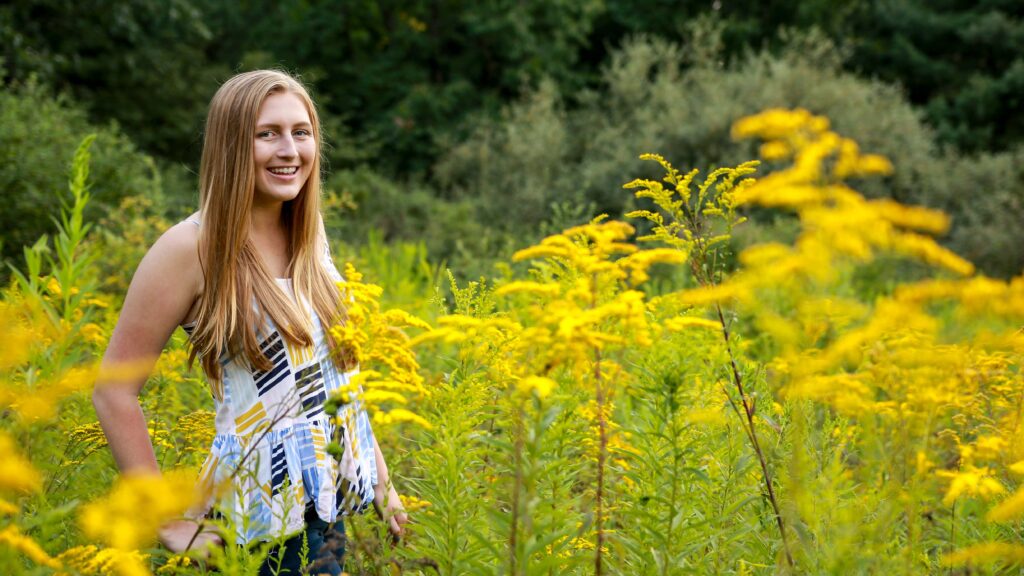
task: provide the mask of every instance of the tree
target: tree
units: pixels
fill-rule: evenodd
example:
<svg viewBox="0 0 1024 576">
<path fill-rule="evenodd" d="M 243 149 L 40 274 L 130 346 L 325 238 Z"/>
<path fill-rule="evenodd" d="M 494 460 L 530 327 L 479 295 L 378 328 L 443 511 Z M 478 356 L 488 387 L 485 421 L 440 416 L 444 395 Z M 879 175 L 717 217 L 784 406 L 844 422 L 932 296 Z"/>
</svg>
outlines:
<svg viewBox="0 0 1024 576">
<path fill-rule="evenodd" d="M 863 75 L 874 76 L 904 85 L 912 102 L 924 108 L 927 120 L 936 128 L 940 141 L 966 151 L 1005 150 L 1024 139 L 1024 3 L 1014 0 L 874 0 L 862 6 L 854 19 L 855 49 L 849 65 Z"/>
<path fill-rule="evenodd" d="M 5 82 L 23 82 L 34 76 L 57 92 L 66 91 L 85 106 L 94 122 L 116 120 L 140 147 L 167 160 L 192 163 L 198 156 L 202 123 L 207 103 L 218 83 L 227 75 L 228 67 L 210 64 L 205 52 L 213 36 L 197 3 L 187 0 L 131 0 L 113 3 L 101 0 L 17 0 L 0 8 L 0 42 L 6 70 L 2 76 Z"/>
</svg>

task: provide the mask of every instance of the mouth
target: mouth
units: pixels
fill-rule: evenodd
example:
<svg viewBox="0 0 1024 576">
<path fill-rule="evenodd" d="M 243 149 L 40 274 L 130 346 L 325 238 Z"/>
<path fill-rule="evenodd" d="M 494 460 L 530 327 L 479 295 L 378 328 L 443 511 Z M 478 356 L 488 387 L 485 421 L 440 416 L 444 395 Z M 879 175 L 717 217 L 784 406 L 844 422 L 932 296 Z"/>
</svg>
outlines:
<svg viewBox="0 0 1024 576">
<path fill-rule="evenodd" d="M 267 168 L 267 171 L 276 176 L 286 177 L 295 175 L 298 171 L 298 166 L 289 166 L 287 167 L 273 167 Z"/>
</svg>

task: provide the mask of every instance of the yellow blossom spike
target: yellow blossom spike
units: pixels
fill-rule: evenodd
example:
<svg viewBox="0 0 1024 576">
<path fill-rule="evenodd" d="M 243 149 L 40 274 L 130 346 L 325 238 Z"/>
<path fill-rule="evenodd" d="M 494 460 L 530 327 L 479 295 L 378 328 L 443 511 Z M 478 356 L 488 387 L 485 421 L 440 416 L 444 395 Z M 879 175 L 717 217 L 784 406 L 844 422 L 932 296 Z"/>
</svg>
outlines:
<svg viewBox="0 0 1024 576">
<path fill-rule="evenodd" d="M 537 376 L 529 376 L 519 380 L 516 385 L 517 389 L 520 393 L 525 395 L 534 394 L 542 400 L 548 397 L 552 391 L 558 386 L 555 381 L 549 378 Z"/>
<path fill-rule="evenodd" d="M 38 491 L 41 487 L 39 474 L 27 459 L 20 454 L 13 440 L 6 434 L 0 431 L 0 490 L 25 492 Z"/>
<path fill-rule="evenodd" d="M 1024 564 L 1024 545 L 998 542 L 990 542 L 971 546 L 943 556 L 942 564 L 948 566 L 960 566 L 970 564 L 984 565 L 989 564 Z"/>
<path fill-rule="evenodd" d="M 1007 522 L 1014 521 L 1024 516 L 1024 490 L 1020 489 L 988 512 L 986 519 L 991 522 Z"/>
<path fill-rule="evenodd" d="M 677 332 L 685 331 L 689 328 L 697 327 L 715 330 L 721 330 L 722 326 L 719 322 L 702 318 L 694 317 L 678 317 L 668 319 L 663 323 L 666 329 Z"/>
<path fill-rule="evenodd" d="M 47 554 L 39 544 L 29 537 L 22 533 L 16 525 L 10 525 L 0 531 L 0 545 L 12 548 L 23 554 L 33 562 L 40 565 L 55 569 L 61 568 L 61 563 Z"/>
<path fill-rule="evenodd" d="M 101 540 L 120 550 L 134 550 L 148 545 L 155 541 L 158 528 L 167 521 L 179 516 L 202 499 L 197 490 L 195 473 L 187 470 L 174 470 L 160 476 L 152 475 L 121 476 L 108 496 L 84 506 L 79 514 L 83 530 L 88 536 Z"/>
</svg>

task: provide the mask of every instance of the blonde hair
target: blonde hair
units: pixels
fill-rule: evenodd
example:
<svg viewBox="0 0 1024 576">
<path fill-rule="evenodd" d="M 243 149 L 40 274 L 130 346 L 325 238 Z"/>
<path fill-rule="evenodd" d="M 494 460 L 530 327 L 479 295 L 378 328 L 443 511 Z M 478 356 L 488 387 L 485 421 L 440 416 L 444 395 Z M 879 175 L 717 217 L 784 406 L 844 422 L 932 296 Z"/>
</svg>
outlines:
<svg viewBox="0 0 1024 576">
<path fill-rule="evenodd" d="M 307 108 L 317 149 L 310 174 L 298 197 L 284 203 L 283 216 L 289 234 L 291 283 L 298 302 L 309 302 L 325 328 L 344 317 L 338 290 L 319 256 L 327 248 L 320 227 L 320 162 L 322 145 L 320 121 L 314 104 L 304 86 L 290 75 L 272 69 L 237 74 L 222 85 L 211 100 L 206 126 L 200 170 L 201 224 L 198 251 L 204 274 L 204 286 L 192 338 L 191 363 L 198 354 L 215 396 L 221 398 L 222 388 L 220 359 L 223 353 L 243 354 L 255 369 L 271 370 L 271 361 L 260 351 L 259 340 L 264 314 L 272 320 L 283 338 L 299 346 L 313 345 L 311 319 L 280 290 L 249 237 L 255 186 L 254 137 L 259 108 L 270 94 L 289 93 L 298 96 Z M 328 345 L 335 346 L 328 334 Z"/>
</svg>

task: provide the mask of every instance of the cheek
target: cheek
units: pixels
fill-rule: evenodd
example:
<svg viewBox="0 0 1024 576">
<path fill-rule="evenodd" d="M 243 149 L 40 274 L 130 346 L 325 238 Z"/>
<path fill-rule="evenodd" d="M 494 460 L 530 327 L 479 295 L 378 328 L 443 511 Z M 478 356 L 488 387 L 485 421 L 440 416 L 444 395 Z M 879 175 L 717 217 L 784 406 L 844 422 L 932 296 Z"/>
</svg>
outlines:
<svg viewBox="0 0 1024 576">
<path fill-rule="evenodd" d="M 317 152 L 317 147 L 315 142 L 304 142 L 302 146 L 299 147 L 299 153 L 303 159 L 305 164 L 311 164 L 315 159 Z"/>
<path fill-rule="evenodd" d="M 264 165 L 269 161 L 273 154 L 272 150 L 267 150 L 257 144 L 253 150 L 253 160 L 257 171 L 261 171 Z"/>
</svg>

